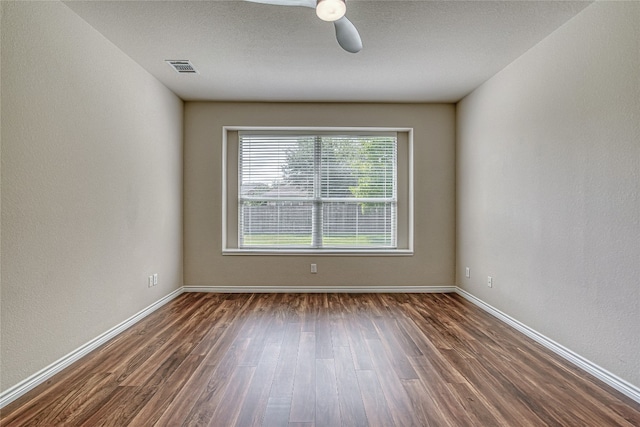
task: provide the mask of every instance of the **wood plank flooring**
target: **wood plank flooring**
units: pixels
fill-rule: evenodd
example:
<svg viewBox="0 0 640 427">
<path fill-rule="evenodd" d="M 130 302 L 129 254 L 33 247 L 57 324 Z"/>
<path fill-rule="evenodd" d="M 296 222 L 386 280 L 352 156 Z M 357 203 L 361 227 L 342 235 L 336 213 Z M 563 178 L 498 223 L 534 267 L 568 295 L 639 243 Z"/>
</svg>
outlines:
<svg viewBox="0 0 640 427">
<path fill-rule="evenodd" d="M 382 426 L 640 426 L 640 405 L 609 387 L 454 294 L 229 294 L 185 293 L 1 411 L 1 426 L 284 426 L 291 427 Z"/>
</svg>

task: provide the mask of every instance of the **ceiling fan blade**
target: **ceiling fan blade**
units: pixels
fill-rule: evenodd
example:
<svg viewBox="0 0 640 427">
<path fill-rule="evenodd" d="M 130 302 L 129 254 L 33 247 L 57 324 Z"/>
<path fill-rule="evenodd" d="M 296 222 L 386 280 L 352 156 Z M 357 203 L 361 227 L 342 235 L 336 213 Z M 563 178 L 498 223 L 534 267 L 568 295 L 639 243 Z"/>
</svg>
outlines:
<svg viewBox="0 0 640 427">
<path fill-rule="evenodd" d="M 300 6 L 307 7 L 315 9 L 316 7 L 316 0 L 244 0 L 250 2 L 270 5 L 287 6 Z"/>
<path fill-rule="evenodd" d="M 342 18 L 334 22 L 336 33 L 336 38 L 340 46 L 345 50 L 351 53 L 357 53 L 362 49 L 363 45 L 359 34 L 356 28 L 346 17 L 342 17 Z"/>
</svg>

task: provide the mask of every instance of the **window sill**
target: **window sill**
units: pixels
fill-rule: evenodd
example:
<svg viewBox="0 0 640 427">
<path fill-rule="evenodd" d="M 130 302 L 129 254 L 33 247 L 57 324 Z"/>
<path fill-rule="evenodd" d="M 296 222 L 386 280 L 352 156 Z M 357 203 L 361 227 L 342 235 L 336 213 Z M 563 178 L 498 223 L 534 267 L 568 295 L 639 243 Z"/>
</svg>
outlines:
<svg viewBox="0 0 640 427">
<path fill-rule="evenodd" d="M 243 256 L 319 256 L 366 256 L 370 257 L 381 256 L 413 256 L 413 250 L 407 249 L 371 250 L 361 250 L 347 249 L 343 250 L 337 249 L 315 250 L 311 249 L 284 249 L 280 250 L 272 249 L 223 249 L 222 254 L 227 255 L 234 256 L 238 255 Z"/>
</svg>

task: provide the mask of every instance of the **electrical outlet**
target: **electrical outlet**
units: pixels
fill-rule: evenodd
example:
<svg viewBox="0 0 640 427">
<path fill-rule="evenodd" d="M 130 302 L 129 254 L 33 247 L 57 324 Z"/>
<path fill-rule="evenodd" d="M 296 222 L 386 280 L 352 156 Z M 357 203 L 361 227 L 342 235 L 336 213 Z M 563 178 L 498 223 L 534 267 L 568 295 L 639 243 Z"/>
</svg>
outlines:
<svg viewBox="0 0 640 427">
<path fill-rule="evenodd" d="M 487 282 L 487 286 L 491 288 L 492 288 L 493 284 L 493 280 L 492 276 L 488 276 Z"/>
<path fill-rule="evenodd" d="M 149 276 L 148 277 L 148 287 L 150 288 L 156 286 L 158 283 L 158 274 L 156 273 Z"/>
<path fill-rule="evenodd" d="M 465 276 L 466 278 L 470 278 L 470 269 L 471 268 L 467 267 L 465 269 Z"/>
<path fill-rule="evenodd" d="M 317 272 L 317 264 L 311 264 L 310 271 L 312 274 L 316 274 Z"/>
</svg>

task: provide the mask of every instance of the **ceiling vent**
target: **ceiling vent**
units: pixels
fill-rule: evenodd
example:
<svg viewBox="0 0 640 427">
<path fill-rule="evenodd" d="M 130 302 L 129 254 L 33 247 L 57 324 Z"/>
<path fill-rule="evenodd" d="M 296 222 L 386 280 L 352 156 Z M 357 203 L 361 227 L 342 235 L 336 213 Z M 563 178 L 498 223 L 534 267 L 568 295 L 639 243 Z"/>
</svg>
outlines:
<svg viewBox="0 0 640 427">
<path fill-rule="evenodd" d="M 197 74 L 196 70 L 191 63 L 187 60 L 165 60 L 176 72 L 183 74 Z"/>
</svg>

